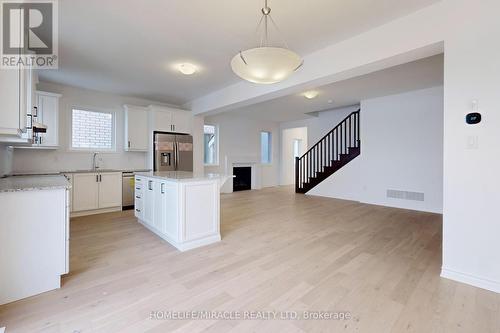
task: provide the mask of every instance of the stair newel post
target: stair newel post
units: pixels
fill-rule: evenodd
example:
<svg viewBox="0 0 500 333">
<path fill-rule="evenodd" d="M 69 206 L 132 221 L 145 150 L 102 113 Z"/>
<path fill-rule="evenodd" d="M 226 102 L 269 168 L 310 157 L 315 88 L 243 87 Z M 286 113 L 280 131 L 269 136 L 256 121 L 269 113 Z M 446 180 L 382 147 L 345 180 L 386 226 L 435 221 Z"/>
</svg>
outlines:
<svg viewBox="0 0 500 333">
<path fill-rule="evenodd" d="M 349 138 L 349 143 L 348 147 L 351 147 L 351 138 L 352 134 L 351 129 L 352 129 L 351 120 L 352 116 L 353 115 L 349 116 L 349 134 L 348 132 Z"/>
<path fill-rule="evenodd" d="M 357 114 L 358 122 L 357 126 L 358 138 L 358 146 L 360 146 L 360 112 L 359 110 Z"/>
<path fill-rule="evenodd" d="M 357 111 L 354 115 L 354 133 L 355 147 L 357 147 L 358 146 L 357 141 Z"/>
<path fill-rule="evenodd" d="M 295 157 L 295 192 L 298 193 L 299 193 L 300 181 L 299 172 L 300 172 L 299 168 L 300 162 L 299 164 L 300 160 L 299 157 Z"/>
</svg>

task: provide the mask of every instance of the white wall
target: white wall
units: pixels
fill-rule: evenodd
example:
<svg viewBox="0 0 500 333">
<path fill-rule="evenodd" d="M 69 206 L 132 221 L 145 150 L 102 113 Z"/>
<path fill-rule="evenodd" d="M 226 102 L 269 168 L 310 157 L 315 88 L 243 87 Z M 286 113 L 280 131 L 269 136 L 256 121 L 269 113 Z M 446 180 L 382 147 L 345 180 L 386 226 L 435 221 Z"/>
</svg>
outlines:
<svg viewBox="0 0 500 333">
<path fill-rule="evenodd" d="M 219 166 L 209 166 L 205 167 L 205 172 L 210 172 L 225 173 L 225 162 L 227 157 L 228 168 L 228 172 L 232 172 L 231 168 L 233 163 L 249 163 L 254 164 L 257 174 L 257 181 L 256 188 L 275 186 L 279 184 L 279 160 L 280 156 L 279 151 L 280 133 L 278 123 L 254 120 L 235 113 L 225 113 L 217 115 L 205 117 L 205 124 L 217 125 L 219 132 Z M 260 147 L 260 131 L 266 131 L 271 132 L 272 138 L 272 162 L 269 166 L 260 164 L 261 160 Z M 232 178 L 223 186 L 222 191 L 226 193 L 232 192 Z"/>
<path fill-rule="evenodd" d="M 442 188 L 443 100 L 443 87 L 437 87 L 407 93 L 362 101 L 360 119 L 361 144 L 361 155 L 312 190 L 307 194 L 351 200 L 380 205 L 440 213 L 442 212 Z M 357 110 L 357 106 L 319 113 L 318 118 L 307 120 L 310 146 L 314 144 L 351 112 Z M 386 198 L 387 189 L 417 192 L 424 192 L 425 202 Z"/>
<path fill-rule="evenodd" d="M 147 153 L 139 152 L 124 152 L 124 119 L 123 104 L 129 104 L 143 106 L 160 103 L 152 101 L 104 93 L 64 85 L 42 82 L 38 84 L 38 90 L 58 93 L 62 94 L 59 107 L 59 138 L 60 150 L 37 150 L 15 149 L 13 159 L 13 173 L 58 171 L 84 169 L 92 168 L 92 152 L 76 152 L 70 150 L 70 134 L 71 108 L 76 107 L 84 107 L 97 110 L 114 111 L 116 116 L 116 152 L 108 153 L 100 153 L 100 167 L 118 169 L 139 169 L 147 167 L 146 158 Z M 197 117 L 194 122 L 193 129 L 196 133 L 195 138 L 195 171 L 203 171 L 202 158 L 203 152 L 199 145 L 203 123 L 203 117 Z"/>
<path fill-rule="evenodd" d="M 294 146 L 294 142 L 296 139 L 301 140 L 301 145 L 299 153 L 301 155 L 307 151 L 308 147 L 308 140 L 307 127 L 298 127 L 294 128 L 286 128 L 281 130 L 281 157 L 280 161 L 281 165 L 280 176 L 280 185 L 290 185 L 295 183 L 295 167 Z"/>
<path fill-rule="evenodd" d="M 500 216 L 498 207 L 500 199 L 500 44 L 497 39 L 500 34 L 500 21 L 497 16 L 500 11 L 500 1 L 496 0 L 468 1 L 464 0 L 454 0 L 453 5 L 454 24 L 450 25 L 445 44 L 444 113 L 444 219 L 443 242 L 443 276 L 492 290 L 500 293 Z M 471 111 L 473 99 L 479 100 L 479 109 L 484 119 L 479 125 L 466 125 L 464 119 L 465 115 Z M 469 138 L 479 141 L 475 149 L 467 144 Z"/>
</svg>

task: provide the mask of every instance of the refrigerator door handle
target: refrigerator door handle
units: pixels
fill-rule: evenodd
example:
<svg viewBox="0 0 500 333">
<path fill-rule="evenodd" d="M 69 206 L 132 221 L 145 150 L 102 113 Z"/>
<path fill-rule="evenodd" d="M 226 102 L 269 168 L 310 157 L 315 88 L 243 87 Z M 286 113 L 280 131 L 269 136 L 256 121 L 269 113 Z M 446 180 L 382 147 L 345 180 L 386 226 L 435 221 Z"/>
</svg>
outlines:
<svg viewBox="0 0 500 333">
<path fill-rule="evenodd" d="M 178 159 L 177 150 L 177 142 L 174 141 L 173 146 L 174 161 L 173 165 L 174 163 L 174 170 L 178 169 L 177 168 L 177 157 Z"/>
<path fill-rule="evenodd" d="M 175 165 L 176 172 L 178 169 L 179 161 L 180 157 L 179 150 L 179 144 L 176 140 L 176 167 Z"/>
</svg>

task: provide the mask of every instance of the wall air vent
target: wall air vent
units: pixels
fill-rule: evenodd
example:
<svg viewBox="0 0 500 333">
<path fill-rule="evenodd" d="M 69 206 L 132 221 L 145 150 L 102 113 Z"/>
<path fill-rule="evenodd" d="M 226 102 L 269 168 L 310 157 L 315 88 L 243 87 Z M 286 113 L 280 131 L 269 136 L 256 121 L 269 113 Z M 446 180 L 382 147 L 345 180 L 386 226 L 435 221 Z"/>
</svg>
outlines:
<svg viewBox="0 0 500 333">
<path fill-rule="evenodd" d="M 404 191 L 387 189 L 387 197 L 390 198 L 400 199 L 405 200 L 420 201 L 424 201 L 424 193 L 416 192 Z"/>
</svg>

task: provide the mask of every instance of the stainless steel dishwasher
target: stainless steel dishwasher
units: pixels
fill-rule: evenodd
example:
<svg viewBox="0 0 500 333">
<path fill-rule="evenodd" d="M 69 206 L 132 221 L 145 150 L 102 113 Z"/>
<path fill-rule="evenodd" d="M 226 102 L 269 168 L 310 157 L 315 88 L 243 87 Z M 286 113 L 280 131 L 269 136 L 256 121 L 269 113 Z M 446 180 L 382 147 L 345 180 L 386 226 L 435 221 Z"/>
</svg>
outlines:
<svg viewBox="0 0 500 333">
<path fill-rule="evenodd" d="M 122 208 L 123 210 L 132 209 L 134 208 L 134 196 L 135 184 L 134 172 L 123 172 L 122 175 Z"/>
</svg>

